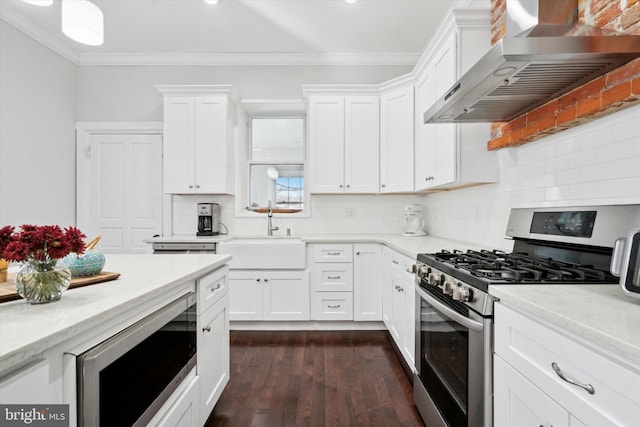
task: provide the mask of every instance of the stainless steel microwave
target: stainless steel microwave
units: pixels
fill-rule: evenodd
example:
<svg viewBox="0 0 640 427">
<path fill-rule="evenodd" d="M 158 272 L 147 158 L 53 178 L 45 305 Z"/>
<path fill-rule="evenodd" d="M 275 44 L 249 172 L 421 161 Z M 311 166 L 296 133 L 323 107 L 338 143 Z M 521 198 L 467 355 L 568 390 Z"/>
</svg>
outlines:
<svg viewBox="0 0 640 427">
<path fill-rule="evenodd" d="M 613 251 L 611 263 L 611 273 L 620 277 L 620 284 L 623 290 L 626 294 L 640 298 L 640 229 L 634 229 L 626 237 L 622 237 L 616 240 Z"/>
</svg>

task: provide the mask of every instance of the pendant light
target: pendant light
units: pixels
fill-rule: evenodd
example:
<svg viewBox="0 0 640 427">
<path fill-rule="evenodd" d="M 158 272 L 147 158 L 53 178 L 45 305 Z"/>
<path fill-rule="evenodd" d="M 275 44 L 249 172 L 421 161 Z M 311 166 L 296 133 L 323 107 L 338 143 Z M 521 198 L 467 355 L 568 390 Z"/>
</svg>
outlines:
<svg viewBox="0 0 640 427">
<path fill-rule="evenodd" d="M 104 36 L 103 12 L 95 5 L 87 0 L 62 0 L 62 30 L 65 35 L 73 40 L 83 44 L 95 46 L 103 44 Z"/>
<path fill-rule="evenodd" d="M 41 6 L 49 6 L 53 4 L 53 0 L 22 0 L 23 2 L 34 5 Z"/>
</svg>

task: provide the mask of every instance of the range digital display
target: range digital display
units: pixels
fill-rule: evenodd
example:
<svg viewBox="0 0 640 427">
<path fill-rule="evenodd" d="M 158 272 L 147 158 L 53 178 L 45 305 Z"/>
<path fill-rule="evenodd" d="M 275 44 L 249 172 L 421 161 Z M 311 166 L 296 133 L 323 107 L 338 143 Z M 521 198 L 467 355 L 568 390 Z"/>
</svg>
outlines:
<svg viewBox="0 0 640 427">
<path fill-rule="evenodd" d="M 586 238 L 590 238 L 592 235 L 597 212 L 595 211 L 564 211 L 562 212 L 534 212 L 530 230 L 531 233 Z"/>
</svg>

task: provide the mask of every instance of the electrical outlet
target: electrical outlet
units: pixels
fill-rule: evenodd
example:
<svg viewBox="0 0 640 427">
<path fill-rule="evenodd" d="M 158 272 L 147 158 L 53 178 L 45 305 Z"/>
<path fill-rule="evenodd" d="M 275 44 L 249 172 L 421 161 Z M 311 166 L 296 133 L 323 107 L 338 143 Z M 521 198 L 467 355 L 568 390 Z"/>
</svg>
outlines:
<svg viewBox="0 0 640 427">
<path fill-rule="evenodd" d="M 353 219 L 354 217 L 354 212 L 353 208 L 346 208 L 345 211 L 345 218 L 348 219 Z"/>
</svg>

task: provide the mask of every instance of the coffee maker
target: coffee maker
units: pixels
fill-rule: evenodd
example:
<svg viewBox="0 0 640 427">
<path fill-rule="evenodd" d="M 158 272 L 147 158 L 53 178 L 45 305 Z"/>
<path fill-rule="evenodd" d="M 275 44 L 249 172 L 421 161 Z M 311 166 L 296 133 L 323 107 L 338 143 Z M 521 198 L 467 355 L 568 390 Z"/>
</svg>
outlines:
<svg viewBox="0 0 640 427">
<path fill-rule="evenodd" d="M 220 215 L 220 206 L 216 203 L 197 203 L 198 223 L 198 227 L 197 236 L 210 236 L 219 235 Z"/>
</svg>

